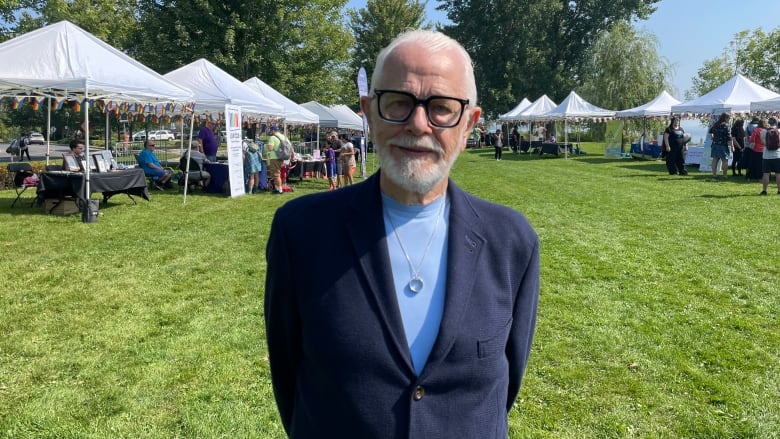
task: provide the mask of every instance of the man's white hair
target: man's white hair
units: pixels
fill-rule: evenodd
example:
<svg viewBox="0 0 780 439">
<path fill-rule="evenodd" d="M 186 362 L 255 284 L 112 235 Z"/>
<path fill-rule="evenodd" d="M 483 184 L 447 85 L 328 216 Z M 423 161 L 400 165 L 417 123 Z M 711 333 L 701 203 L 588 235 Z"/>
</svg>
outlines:
<svg viewBox="0 0 780 439">
<path fill-rule="evenodd" d="M 399 35 L 387 46 L 378 54 L 371 80 L 371 87 L 370 92 L 373 93 L 375 85 L 381 76 L 384 66 L 385 61 L 390 54 L 401 45 L 408 43 L 417 43 L 434 51 L 452 49 L 456 49 L 462 58 L 465 70 L 464 75 L 466 87 L 466 96 L 469 100 L 469 104 L 474 107 L 477 103 L 477 91 L 475 81 L 472 61 L 469 54 L 460 43 L 443 33 L 419 29 L 404 32 Z"/>
</svg>

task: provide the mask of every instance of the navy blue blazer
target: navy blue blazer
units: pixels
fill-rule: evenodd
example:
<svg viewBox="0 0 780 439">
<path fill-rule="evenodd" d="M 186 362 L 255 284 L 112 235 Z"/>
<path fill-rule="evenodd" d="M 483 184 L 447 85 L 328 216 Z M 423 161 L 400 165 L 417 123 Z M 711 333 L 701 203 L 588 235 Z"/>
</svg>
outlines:
<svg viewBox="0 0 780 439">
<path fill-rule="evenodd" d="M 273 388 L 284 429 L 291 438 L 502 438 L 507 438 L 507 415 L 519 390 L 531 347 L 539 292 L 539 242 L 536 234 L 522 214 L 471 196 L 449 181 L 450 215 L 446 299 L 438 336 L 420 377 L 413 369 L 396 298 L 386 242 L 378 173 L 366 181 L 337 191 L 306 196 L 289 201 L 275 213 L 266 251 L 267 265 L 265 300 L 265 322 Z"/>
</svg>

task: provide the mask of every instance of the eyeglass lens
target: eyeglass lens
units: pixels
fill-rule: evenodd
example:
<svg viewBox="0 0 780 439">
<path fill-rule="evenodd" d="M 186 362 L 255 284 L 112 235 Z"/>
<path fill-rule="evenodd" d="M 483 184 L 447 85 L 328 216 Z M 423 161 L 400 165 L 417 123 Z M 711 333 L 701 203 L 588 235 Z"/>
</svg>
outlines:
<svg viewBox="0 0 780 439">
<path fill-rule="evenodd" d="M 439 127 L 453 127 L 460 122 L 464 106 L 469 101 L 456 98 L 435 96 L 421 100 L 410 94 L 402 92 L 377 90 L 379 116 L 385 120 L 398 123 L 405 122 L 411 115 L 417 106 L 423 104 L 429 121 L 432 125 Z"/>
</svg>

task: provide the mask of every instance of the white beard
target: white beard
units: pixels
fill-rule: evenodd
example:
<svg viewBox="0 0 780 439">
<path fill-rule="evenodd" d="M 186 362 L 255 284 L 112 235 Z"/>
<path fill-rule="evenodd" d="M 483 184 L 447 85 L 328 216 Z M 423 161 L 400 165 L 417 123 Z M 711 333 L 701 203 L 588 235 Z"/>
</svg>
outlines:
<svg viewBox="0 0 780 439">
<path fill-rule="evenodd" d="M 447 177 L 452 166 L 459 154 L 456 150 L 449 159 L 445 160 L 444 151 L 439 142 L 431 137 L 417 137 L 405 135 L 399 135 L 389 140 L 388 143 L 400 146 L 425 148 L 435 153 L 439 158 L 433 163 L 428 163 L 428 158 L 416 159 L 406 157 L 399 159 L 391 154 L 388 147 L 381 145 L 377 145 L 377 153 L 379 157 L 382 172 L 396 185 L 407 191 L 418 194 L 426 194 Z"/>
</svg>

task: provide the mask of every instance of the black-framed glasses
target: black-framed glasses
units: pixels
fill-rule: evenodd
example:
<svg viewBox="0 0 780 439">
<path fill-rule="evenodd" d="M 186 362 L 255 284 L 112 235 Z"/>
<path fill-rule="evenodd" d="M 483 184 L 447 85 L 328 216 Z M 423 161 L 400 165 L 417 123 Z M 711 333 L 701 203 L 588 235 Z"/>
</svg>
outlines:
<svg viewBox="0 0 780 439">
<path fill-rule="evenodd" d="M 469 104 L 469 100 L 445 96 L 430 96 L 425 99 L 420 99 L 408 92 L 388 90 L 374 90 L 378 106 L 378 113 L 381 119 L 391 123 L 405 123 L 419 105 L 423 106 L 428 120 L 431 125 L 440 128 L 450 128 L 456 126 L 460 123 L 465 106 Z"/>
</svg>

